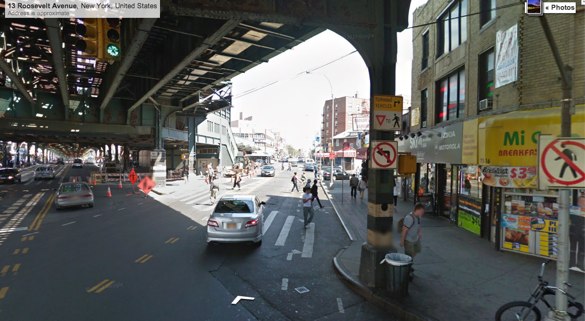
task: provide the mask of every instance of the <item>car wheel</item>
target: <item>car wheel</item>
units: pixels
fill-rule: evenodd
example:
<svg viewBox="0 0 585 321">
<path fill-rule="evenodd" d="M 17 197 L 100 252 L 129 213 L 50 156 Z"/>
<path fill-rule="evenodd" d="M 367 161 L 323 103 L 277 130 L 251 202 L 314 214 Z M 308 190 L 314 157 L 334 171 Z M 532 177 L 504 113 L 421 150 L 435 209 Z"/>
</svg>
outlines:
<svg viewBox="0 0 585 321">
<path fill-rule="evenodd" d="M 94 207 L 94 203 L 90 203 L 89 202 L 88 207 L 93 208 Z"/>
<path fill-rule="evenodd" d="M 262 244 L 262 239 L 260 240 L 259 241 L 254 243 L 255 248 L 256 247 L 260 247 Z"/>
</svg>

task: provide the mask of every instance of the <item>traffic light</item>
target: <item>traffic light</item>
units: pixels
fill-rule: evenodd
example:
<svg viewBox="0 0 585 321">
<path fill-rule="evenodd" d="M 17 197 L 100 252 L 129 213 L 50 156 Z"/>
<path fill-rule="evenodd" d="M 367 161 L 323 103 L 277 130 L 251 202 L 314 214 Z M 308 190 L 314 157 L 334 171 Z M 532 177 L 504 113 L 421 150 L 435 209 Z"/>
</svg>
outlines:
<svg viewBox="0 0 585 321">
<path fill-rule="evenodd" d="M 85 19 L 78 19 L 75 28 L 75 30 L 77 37 L 75 44 L 76 49 L 79 55 L 83 57 L 94 58 L 98 58 L 100 45 L 99 44 L 101 40 L 100 37 L 100 32 L 101 32 L 99 24 L 101 23 L 100 19 L 92 18 L 87 18 Z"/>
<path fill-rule="evenodd" d="M 121 48 L 121 34 L 120 30 L 121 24 L 121 19 L 115 18 L 107 18 L 102 24 L 102 37 L 103 41 L 102 52 L 102 58 L 105 60 L 110 62 L 115 61 L 120 61 L 122 53 Z"/>
</svg>

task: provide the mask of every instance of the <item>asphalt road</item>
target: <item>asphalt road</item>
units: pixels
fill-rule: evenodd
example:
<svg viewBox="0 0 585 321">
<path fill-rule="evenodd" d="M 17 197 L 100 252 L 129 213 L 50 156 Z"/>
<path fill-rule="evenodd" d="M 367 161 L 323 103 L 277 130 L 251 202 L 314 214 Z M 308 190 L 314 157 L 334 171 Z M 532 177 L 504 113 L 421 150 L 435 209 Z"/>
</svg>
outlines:
<svg viewBox="0 0 585 321">
<path fill-rule="evenodd" d="M 107 185 L 98 185 L 94 190 L 96 197 L 94 208 L 79 208 L 56 211 L 51 201 L 59 182 L 87 178 L 92 168 L 72 169 L 68 166 L 60 166 L 57 179 L 46 181 L 24 180 L 23 184 L 0 185 L 0 320 L 9 321 L 44 320 L 174 320 L 389 320 L 387 314 L 365 302 L 342 283 L 333 271 L 331 259 L 349 240 L 328 201 L 324 202 L 325 208 L 317 213 L 314 226 L 306 231 L 303 227 L 299 193 L 290 193 L 290 172 L 279 172 L 275 178 L 245 178 L 240 193 L 255 194 L 267 202 L 265 221 L 266 229 L 262 246 L 258 247 L 248 244 L 221 244 L 208 246 L 205 241 L 205 223 L 212 208 L 208 200 L 208 188 L 202 180 L 185 185 L 184 189 L 173 194 L 144 197 L 125 184 L 121 190 L 114 184 L 110 185 L 113 197 L 106 197 Z M 253 297 L 253 301 L 230 302 L 238 295 Z M 229 182 L 223 180 L 220 195 L 235 192 L 227 189 Z M 303 286 L 310 291 L 299 293 Z"/>
</svg>

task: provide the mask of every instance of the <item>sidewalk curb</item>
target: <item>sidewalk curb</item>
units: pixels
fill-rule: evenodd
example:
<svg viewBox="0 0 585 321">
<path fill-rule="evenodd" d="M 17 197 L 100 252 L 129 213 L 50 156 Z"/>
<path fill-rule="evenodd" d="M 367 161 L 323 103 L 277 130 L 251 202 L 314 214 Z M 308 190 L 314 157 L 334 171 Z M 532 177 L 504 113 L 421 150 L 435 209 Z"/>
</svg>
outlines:
<svg viewBox="0 0 585 321">
<path fill-rule="evenodd" d="M 353 291 L 364 298 L 366 300 L 382 308 L 403 321 L 437 321 L 437 320 L 429 317 L 423 316 L 415 312 L 409 311 L 402 306 L 400 302 L 391 300 L 380 296 L 345 271 L 343 266 L 338 258 L 343 254 L 347 247 L 345 247 L 339 251 L 337 255 L 332 259 L 334 269 L 343 282 Z"/>
<path fill-rule="evenodd" d="M 323 182 L 325 181 L 320 181 L 320 184 L 321 188 L 324 192 L 330 202 L 332 206 L 334 211 L 342 225 L 347 234 L 350 241 L 355 241 L 355 239 L 347 227 L 345 223 L 341 217 L 337 208 L 332 200 L 331 200 L 329 192 L 323 186 Z"/>
</svg>

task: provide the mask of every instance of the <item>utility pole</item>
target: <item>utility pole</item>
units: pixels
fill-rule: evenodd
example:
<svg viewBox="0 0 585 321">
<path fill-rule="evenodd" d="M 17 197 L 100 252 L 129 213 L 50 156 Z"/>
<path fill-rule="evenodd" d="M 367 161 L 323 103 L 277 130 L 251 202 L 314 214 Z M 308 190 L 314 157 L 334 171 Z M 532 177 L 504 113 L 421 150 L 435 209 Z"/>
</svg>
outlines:
<svg viewBox="0 0 585 321">
<path fill-rule="evenodd" d="M 569 217 L 570 197 L 571 189 L 559 189 L 558 242 L 558 250 L 556 280 L 556 286 L 565 291 L 567 290 L 567 286 L 569 274 L 570 249 L 569 234 L 569 226 L 570 222 Z M 545 16 L 540 17 L 541 24 L 557 65 L 561 74 L 563 95 L 562 93 L 561 120 L 561 137 L 571 137 L 571 115 L 572 93 L 572 67 L 568 65 L 564 65 Z M 567 296 L 556 293 L 555 300 L 556 309 L 550 312 L 547 318 L 550 321 L 570 321 L 571 319 L 567 312 Z"/>
</svg>

